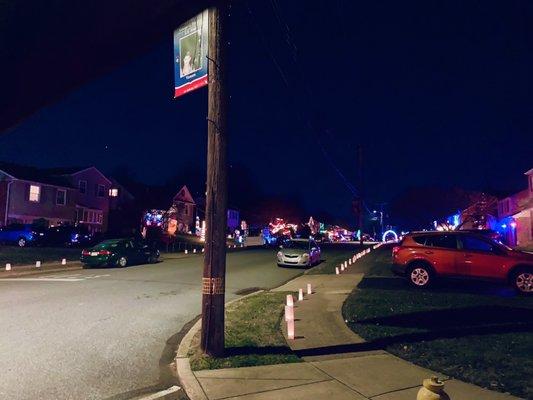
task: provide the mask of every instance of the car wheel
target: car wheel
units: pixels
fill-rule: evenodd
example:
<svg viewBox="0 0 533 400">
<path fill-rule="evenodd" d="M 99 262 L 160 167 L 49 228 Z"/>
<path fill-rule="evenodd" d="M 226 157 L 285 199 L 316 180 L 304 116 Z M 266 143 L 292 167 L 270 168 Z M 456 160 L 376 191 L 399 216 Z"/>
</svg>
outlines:
<svg viewBox="0 0 533 400">
<path fill-rule="evenodd" d="M 410 285 L 416 288 L 426 288 L 430 286 L 433 282 L 433 273 L 431 269 L 427 265 L 423 264 L 415 264 L 408 269 L 407 277 L 409 281 Z"/>
<path fill-rule="evenodd" d="M 520 293 L 526 295 L 533 295 L 533 268 L 524 268 L 520 269 L 513 274 L 512 282 L 516 290 Z"/>
<path fill-rule="evenodd" d="M 22 238 L 19 238 L 17 243 L 19 247 L 25 247 L 27 242 L 25 238 L 21 237 Z"/>
<path fill-rule="evenodd" d="M 117 266 L 122 268 L 125 267 L 126 267 L 128 262 L 126 257 L 122 256 L 117 261 Z"/>
</svg>

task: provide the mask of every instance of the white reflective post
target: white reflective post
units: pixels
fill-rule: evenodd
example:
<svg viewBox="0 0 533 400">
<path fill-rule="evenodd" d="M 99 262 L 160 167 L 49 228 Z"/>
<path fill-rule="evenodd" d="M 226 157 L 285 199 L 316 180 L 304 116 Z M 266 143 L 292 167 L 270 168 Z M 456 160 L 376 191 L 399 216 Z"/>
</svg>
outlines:
<svg viewBox="0 0 533 400">
<path fill-rule="evenodd" d="M 298 301 L 302 301 L 304 297 L 303 290 L 301 287 L 299 290 L 298 297 Z"/>
<path fill-rule="evenodd" d="M 41 261 L 36 261 L 36 265 L 35 263 L 36 268 L 40 268 L 41 266 Z"/>
<path fill-rule="evenodd" d="M 285 306 L 285 321 L 295 320 L 294 319 L 294 307 L 292 306 Z"/>
<path fill-rule="evenodd" d="M 11 265 L 10 263 L 6 263 L 5 269 L 6 271 L 10 271 L 11 269 Z"/>
<path fill-rule="evenodd" d="M 295 336 L 295 329 L 294 320 L 290 320 L 288 321 L 287 322 L 287 329 L 288 339 L 293 340 L 294 340 Z"/>
<path fill-rule="evenodd" d="M 307 286 L 307 294 L 310 295 L 312 294 L 312 287 L 311 283 L 308 283 Z"/>
<path fill-rule="evenodd" d="M 291 306 L 292 307 L 294 305 L 293 296 L 290 294 L 286 296 L 286 304 L 287 306 Z"/>
</svg>

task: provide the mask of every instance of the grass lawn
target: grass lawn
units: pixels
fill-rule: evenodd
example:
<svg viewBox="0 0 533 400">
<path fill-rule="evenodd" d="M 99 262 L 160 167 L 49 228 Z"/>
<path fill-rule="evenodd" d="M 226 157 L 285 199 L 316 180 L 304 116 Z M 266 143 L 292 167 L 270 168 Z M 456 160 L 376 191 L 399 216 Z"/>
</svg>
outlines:
<svg viewBox="0 0 533 400">
<path fill-rule="evenodd" d="M 376 264 L 370 267 L 365 278 L 348 298 L 343 307 L 343 314 L 348 323 L 349 327 L 377 348 L 382 348 L 404 359 L 450 376 L 494 390 L 511 393 L 524 398 L 533 399 L 533 302 L 533 298 L 517 296 L 512 290 L 502 286 L 479 283 L 454 281 L 443 283 L 431 290 L 419 291 L 409 288 L 402 279 L 393 278 L 386 267 L 389 251 L 376 251 Z"/>
<path fill-rule="evenodd" d="M 37 261 L 48 262 L 60 262 L 64 257 L 68 260 L 79 260 L 81 253 L 81 249 L 77 248 L 62 248 L 40 247 L 24 247 L 8 246 L 2 245 L 0 248 L 0 265 L 4 265 L 11 262 L 12 266 L 33 264 Z"/>
<path fill-rule="evenodd" d="M 340 266 L 341 262 L 344 262 L 355 254 L 368 246 L 361 246 L 357 244 L 323 244 L 321 247 L 321 263 L 309 270 L 309 274 L 335 274 L 335 267 Z"/>
<path fill-rule="evenodd" d="M 220 358 L 213 358 L 202 354 L 199 348 L 199 334 L 194 338 L 190 353 L 190 362 L 192 370 L 229 368 L 297 362 L 301 361 L 291 350 L 287 345 L 280 328 L 280 323 L 283 313 L 286 296 L 289 292 L 262 292 L 233 303 L 226 307 L 226 326 L 225 330 L 226 350 L 227 356 Z"/>
</svg>

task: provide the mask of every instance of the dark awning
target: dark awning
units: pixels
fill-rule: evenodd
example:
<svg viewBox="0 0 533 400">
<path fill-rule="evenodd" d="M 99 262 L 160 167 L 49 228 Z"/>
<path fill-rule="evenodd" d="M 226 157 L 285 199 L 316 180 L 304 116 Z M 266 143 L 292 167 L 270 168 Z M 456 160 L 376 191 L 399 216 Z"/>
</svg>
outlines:
<svg viewBox="0 0 533 400">
<path fill-rule="evenodd" d="M 48 1 L 28 0 L 7 0 L 0 5 L 0 133 L 19 123 L 41 107 L 59 100 L 65 94 L 90 80 L 107 73 L 143 53 L 172 33 L 175 27 L 217 0 L 52 0 Z"/>
</svg>

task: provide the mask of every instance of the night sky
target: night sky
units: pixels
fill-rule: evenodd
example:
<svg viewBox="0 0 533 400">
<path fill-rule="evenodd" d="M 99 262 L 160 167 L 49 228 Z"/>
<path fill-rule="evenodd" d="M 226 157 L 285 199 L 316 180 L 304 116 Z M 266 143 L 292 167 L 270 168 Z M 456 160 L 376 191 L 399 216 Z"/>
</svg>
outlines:
<svg viewBox="0 0 533 400">
<path fill-rule="evenodd" d="M 533 166 L 533 26 L 533 7 L 531 1 L 427 1 L 413 2 L 383 1 L 277 1 L 249 2 L 250 13 L 245 2 L 233 4 L 229 25 L 229 89 L 230 163 L 248 168 L 265 194 L 302 197 L 310 210 L 326 210 L 335 215 L 350 216 L 352 193 L 337 170 L 353 185 L 357 187 L 356 146 L 363 146 L 365 196 L 369 205 L 391 201 L 409 187 L 426 185 L 457 186 L 465 189 L 520 190 L 527 185 L 523 173 Z M 76 90 L 57 103 L 41 110 L 7 133 L 0 136 L 0 160 L 40 166 L 95 165 L 108 173 L 118 166 L 128 165 L 142 182 L 159 183 L 187 167 L 205 169 L 207 88 L 173 100 L 173 77 L 172 32 L 167 39 L 140 58 Z"/>
</svg>

